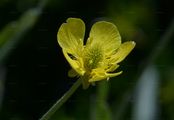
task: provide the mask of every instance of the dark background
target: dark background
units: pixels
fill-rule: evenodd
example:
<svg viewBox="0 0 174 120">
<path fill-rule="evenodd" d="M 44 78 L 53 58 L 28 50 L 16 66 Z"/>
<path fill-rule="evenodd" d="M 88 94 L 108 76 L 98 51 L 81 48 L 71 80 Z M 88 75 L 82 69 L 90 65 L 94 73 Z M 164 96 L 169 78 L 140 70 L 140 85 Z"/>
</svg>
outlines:
<svg viewBox="0 0 174 120">
<path fill-rule="evenodd" d="M 51 0 L 44 4 L 41 13 L 35 23 L 25 33 L 20 35 L 18 42 L 12 46 L 8 53 L 0 64 L 0 68 L 2 83 L 1 101 L 0 108 L 0 120 L 37 120 L 72 86 L 76 79 L 77 78 L 68 78 L 67 73 L 70 67 L 63 55 L 60 47 L 57 42 L 57 32 L 60 25 L 70 17 L 77 17 L 82 19 L 86 25 L 86 38 L 87 38 L 91 27 L 94 22 L 100 20 L 108 20 L 114 22 L 120 31 L 122 37 L 122 41 L 132 40 L 137 43 L 135 48 L 122 64 L 119 69 L 124 71 L 122 75 L 111 79 L 107 84 L 109 85 L 106 101 L 113 120 L 115 120 L 114 113 L 119 114 L 119 105 L 123 102 L 120 120 L 128 120 L 133 119 L 133 107 L 136 102 L 133 96 L 134 90 L 141 74 L 147 61 L 146 61 L 157 46 L 161 38 L 168 28 L 173 17 L 173 8 L 172 1 L 148 0 L 135 0 L 131 1 L 127 0 L 122 1 L 106 0 L 82 0 Z M 156 115 L 156 119 L 161 120 L 174 120 L 174 93 L 173 95 L 174 87 L 174 68 L 173 60 L 174 56 L 173 51 L 173 36 L 170 41 L 165 45 L 164 49 L 160 51 L 154 62 L 160 77 L 157 96 L 158 111 Z M 98 85 L 97 83 L 96 86 L 91 86 L 86 90 L 84 90 L 80 87 L 63 107 L 58 111 L 53 119 L 62 120 L 90 120 L 97 103 L 93 102 L 96 100 Z M 15 21 L 19 21 L 20 17 L 26 13 L 26 11 L 39 6 L 44 1 L 32 0 L 0 0 L 0 35 L 8 24 Z M 13 39 L 8 39 L 2 44 L 0 44 L 0 50 L 7 42 Z"/>
</svg>

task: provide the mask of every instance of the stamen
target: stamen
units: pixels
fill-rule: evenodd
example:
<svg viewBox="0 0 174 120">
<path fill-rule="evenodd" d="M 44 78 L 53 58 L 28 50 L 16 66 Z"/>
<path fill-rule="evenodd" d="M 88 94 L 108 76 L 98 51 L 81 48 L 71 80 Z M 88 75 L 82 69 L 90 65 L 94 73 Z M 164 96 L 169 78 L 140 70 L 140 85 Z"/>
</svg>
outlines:
<svg viewBox="0 0 174 120">
<path fill-rule="evenodd" d="M 86 48 L 84 55 L 84 63 L 86 64 L 84 64 L 86 69 L 89 70 L 96 68 L 103 59 L 103 53 L 102 48 L 97 45 L 93 46 L 89 48 Z"/>
</svg>

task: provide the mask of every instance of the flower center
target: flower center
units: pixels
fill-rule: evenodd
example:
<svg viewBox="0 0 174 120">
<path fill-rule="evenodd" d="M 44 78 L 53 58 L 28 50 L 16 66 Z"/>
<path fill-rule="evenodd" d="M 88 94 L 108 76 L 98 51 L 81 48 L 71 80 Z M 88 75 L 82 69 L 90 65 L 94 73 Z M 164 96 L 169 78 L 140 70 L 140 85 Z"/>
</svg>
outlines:
<svg viewBox="0 0 174 120">
<path fill-rule="evenodd" d="M 93 45 L 93 46 L 86 48 L 84 54 L 84 65 L 86 70 L 90 71 L 95 68 L 97 68 L 99 64 L 103 59 L 103 52 L 101 47 L 97 45 Z"/>
</svg>

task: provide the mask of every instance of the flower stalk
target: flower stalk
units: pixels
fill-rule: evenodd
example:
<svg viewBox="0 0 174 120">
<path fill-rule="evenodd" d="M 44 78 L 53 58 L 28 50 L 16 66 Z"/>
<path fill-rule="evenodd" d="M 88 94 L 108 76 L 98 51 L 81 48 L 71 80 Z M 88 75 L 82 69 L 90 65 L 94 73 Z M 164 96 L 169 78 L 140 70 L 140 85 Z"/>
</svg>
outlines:
<svg viewBox="0 0 174 120">
<path fill-rule="evenodd" d="M 77 89 L 81 84 L 82 81 L 80 77 L 67 92 L 58 100 L 57 101 L 44 115 L 39 119 L 42 120 L 49 120 L 54 113 L 68 100 Z"/>
</svg>

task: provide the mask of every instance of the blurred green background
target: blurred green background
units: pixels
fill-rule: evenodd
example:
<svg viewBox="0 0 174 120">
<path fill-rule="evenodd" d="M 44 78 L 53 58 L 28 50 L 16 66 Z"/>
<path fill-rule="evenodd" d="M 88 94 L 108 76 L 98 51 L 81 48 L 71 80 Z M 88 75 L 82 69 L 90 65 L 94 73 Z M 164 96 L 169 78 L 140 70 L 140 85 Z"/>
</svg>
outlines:
<svg viewBox="0 0 174 120">
<path fill-rule="evenodd" d="M 57 42 L 57 31 L 61 24 L 69 17 L 77 17 L 83 19 L 86 25 L 86 39 L 93 23 L 99 20 L 105 20 L 113 22 L 118 28 L 122 37 L 122 42 L 132 40 L 136 42 L 136 47 L 126 59 L 121 64 L 119 70 L 123 70 L 123 74 L 117 77 L 110 79 L 110 81 L 97 82 L 96 86 L 90 86 L 88 90 L 84 90 L 80 87 L 75 93 L 54 115 L 51 119 L 54 120 L 174 120 L 174 65 L 173 60 L 174 56 L 173 52 L 174 38 L 173 34 L 174 28 L 174 24 L 170 24 L 173 20 L 173 8 L 172 1 L 152 0 L 131 0 L 133 1 L 125 0 L 120 1 L 112 0 L 25 0 L 0 0 L 0 120 L 38 120 L 74 83 L 77 78 L 68 78 L 67 73 L 70 67 L 63 55 L 60 47 Z"/>
</svg>

